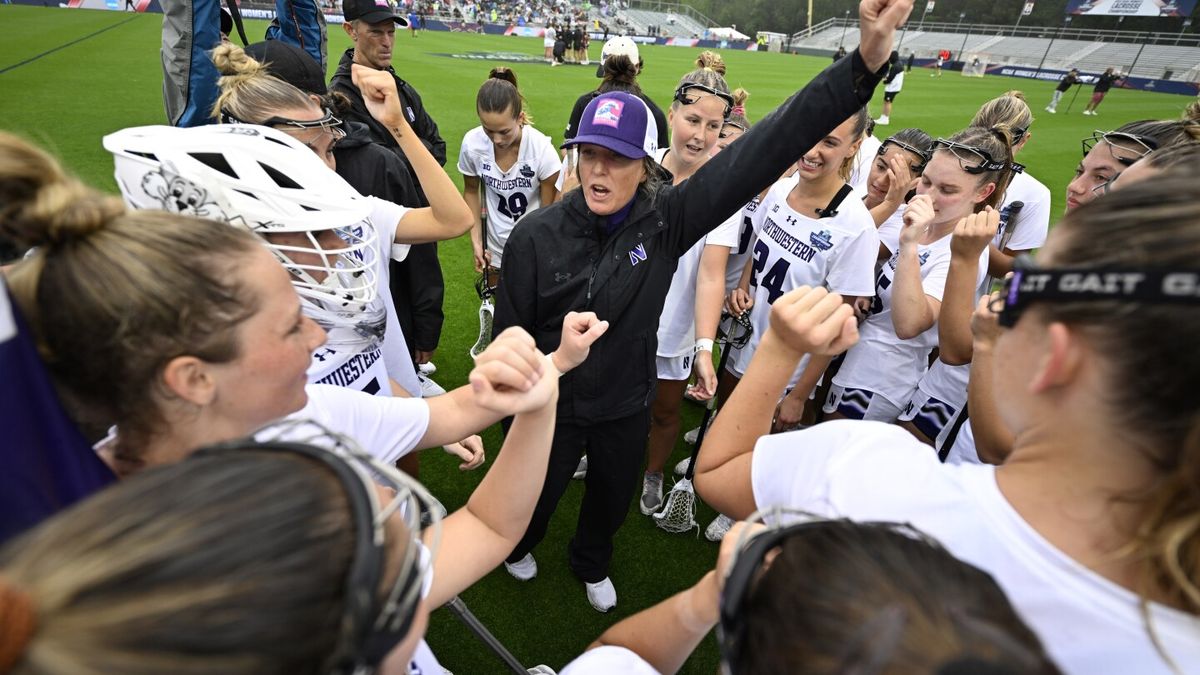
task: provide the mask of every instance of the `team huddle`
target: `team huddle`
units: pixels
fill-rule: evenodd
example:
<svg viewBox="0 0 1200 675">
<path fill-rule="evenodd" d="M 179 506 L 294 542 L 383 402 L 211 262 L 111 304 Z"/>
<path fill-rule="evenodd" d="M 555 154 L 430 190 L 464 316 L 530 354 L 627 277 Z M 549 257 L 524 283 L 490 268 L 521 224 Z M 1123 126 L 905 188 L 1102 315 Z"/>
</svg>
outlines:
<svg viewBox="0 0 1200 675">
<path fill-rule="evenodd" d="M 444 169 L 446 145 L 416 91 L 390 68 L 394 31 L 404 20 L 371 0 L 345 0 L 346 32 L 354 42 L 329 86 L 308 54 L 279 43 L 214 49 L 220 94 L 207 127 L 130 127 L 105 136 L 121 200 L 91 189 L 30 143 L 0 132 L 0 236 L 29 252 L 0 272 L 0 390 L 12 414 L 0 554 L 0 673 L 443 673 L 425 638 L 429 615 L 501 565 L 536 595 L 539 545 L 572 478 L 585 487 L 567 563 L 596 611 L 612 611 L 624 580 L 609 573 L 631 503 L 665 530 L 693 530 L 697 497 L 721 514 L 703 530 L 721 548 L 715 568 L 689 587 L 612 625 L 560 673 L 676 673 L 715 626 L 725 672 L 1183 673 L 1200 667 L 1200 332 L 1200 103 L 1175 120 L 1140 120 L 1085 138 L 1062 220 L 1050 231 L 1051 193 L 1016 158 L 1035 138 L 1033 114 L 1020 91 L 989 99 L 947 139 L 910 127 L 879 135 L 866 106 L 897 60 L 892 40 L 912 9 L 912 0 L 861 0 L 861 44 L 755 122 L 719 55 L 703 52 L 661 109 L 637 82 L 643 63 L 635 43 L 619 36 L 604 44 L 597 89 L 579 96 L 559 147 L 536 126 L 511 69 L 494 68 L 475 96 L 479 125 L 465 134 L 457 161 L 461 193 Z M 468 382 L 445 390 L 430 379 L 443 291 L 435 243 L 466 235 L 478 276 L 481 329 Z M 417 478 L 421 448 L 442 448 L 485 474 L 465 505 L 449 514 Z M 694 449 L 668 488 L 668 459 L 681 433 Z M 681 428 L 685 397 L 709 406 L 698 430 Z M 477 433 L 500 422 L 504 445 L 489 458 Z"/>
</svg>

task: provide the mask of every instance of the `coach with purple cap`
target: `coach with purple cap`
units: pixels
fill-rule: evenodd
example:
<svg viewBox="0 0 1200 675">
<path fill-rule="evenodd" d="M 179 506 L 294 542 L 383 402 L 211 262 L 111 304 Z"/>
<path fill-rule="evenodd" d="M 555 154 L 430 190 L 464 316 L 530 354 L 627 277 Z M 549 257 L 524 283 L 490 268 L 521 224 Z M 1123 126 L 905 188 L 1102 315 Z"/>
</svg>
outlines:
<svg viewBox="0 0 1200 675">
<path fill-rule="evenodd" d="M 563 145 L 580 149 L 577 171 L 580 187 L 567 193 L 560 202 L 530 213 L 517 224 L 506 243 L 505 259 L 520 262 L 504 266 L 497 298 L 494 332 L 516 325 L 530 331 L 543 353 L 557 348 L 564 318 L 570 311 L 591 312 L 611 325 L 593 346 L 588 360 L 562 378 L 553 448 L 543 489 L 525 536 L 507 561 L 528 579 L 537 573 L 530 552 L 536 546 L 585 449 L 590 460 L 577 531 L 569 546 L 570 568 L 587 585 L 589 601 L 601 612 L 615 606 L 616 596 L 609 574 L 614 536 L 629 510 L 637 486 L 649 424 L 649 408 L 656 382 L 656 331 L 666 295 L 679 258 L 700 239 L 774 182 L 791 163 L 868 102 L 891 53 L 895 29 L 907 18 L 913 0 L 861 0 L 861 48 L 832 65 L 687 180 L 673 187 L 653 158 L 658 129 L 641 99 L 621 91 L 598 95 L 585 109 L 576 136 Z"/>
</svg>

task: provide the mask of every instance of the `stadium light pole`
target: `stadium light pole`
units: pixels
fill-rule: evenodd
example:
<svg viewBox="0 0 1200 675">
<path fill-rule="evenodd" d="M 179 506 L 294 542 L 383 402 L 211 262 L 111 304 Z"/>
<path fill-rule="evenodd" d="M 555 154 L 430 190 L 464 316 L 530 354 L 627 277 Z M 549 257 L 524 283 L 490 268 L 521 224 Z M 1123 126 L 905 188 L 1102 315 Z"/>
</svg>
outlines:
<svg viewBox="0 0 1200 675">
<path fill-rule="evenodd" d="M 1061 35 L 1064 30 L 1070 23 L 1073 18 L 1069 15 L 1064 16 L 1064 23 L 1051 39 L 1035 73 L 1035 78 L 1037 80 L 1041 70 L 1056 39 Z"/>
<path fill-rule="evenodd" d="M 844 16 L 843 31 L 841 38 L 839 42 L 839 48 L 844 47 L 844 39 L 848 26 L 848 20 L 849 10 L 845 10 Z"/>
<path fill-rule="evenodd" d="M 968 27 L 958 54 L 960 63 L 965 64 L 965 47 L 970 35 L 970 29 L 968 24 Z M 962 20 L 966 16 L 964 11 L 960 16 L 959 26 L 961 27 Z"/>
</svg>

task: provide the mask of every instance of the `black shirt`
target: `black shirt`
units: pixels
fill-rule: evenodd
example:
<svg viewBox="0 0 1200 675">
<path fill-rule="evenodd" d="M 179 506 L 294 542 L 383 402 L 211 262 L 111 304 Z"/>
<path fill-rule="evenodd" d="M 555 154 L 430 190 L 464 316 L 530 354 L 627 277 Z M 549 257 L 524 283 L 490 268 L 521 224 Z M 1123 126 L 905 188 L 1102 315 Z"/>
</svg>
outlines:
<svg viewBox="0 0 1200 675">
<path fill-rule="evenodd" d="M 1094 92 L 1099 93 L 1107 92 L 1115 81 L 1121 79 L 1118 74 L 1113 73 L 1111 74 L 1103 74 L 1099 76 L 1094 89 Z"/>
</svg>

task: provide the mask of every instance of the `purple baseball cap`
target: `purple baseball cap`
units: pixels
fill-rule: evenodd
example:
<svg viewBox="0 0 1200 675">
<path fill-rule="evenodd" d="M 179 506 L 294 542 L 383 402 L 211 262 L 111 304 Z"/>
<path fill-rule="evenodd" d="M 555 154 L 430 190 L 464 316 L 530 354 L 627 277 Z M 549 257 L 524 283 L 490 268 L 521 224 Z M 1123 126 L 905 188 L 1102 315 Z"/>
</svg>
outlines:
<svg viewBox="0 0 1200 675">
<path fill-rule="evenodd" d="M 566 148 L 582 144 L 594 144 L 608 149 L 623 156 L 635 159 L 654 155 L 657 150 L 657 126 L 646 104 L 638 97 L 626 92 L 614 91 L 599 95 L 588 104 L 581 117 L 578 131 L 575 137 L 564 142 L 561 147 Z"/>
</svg>

